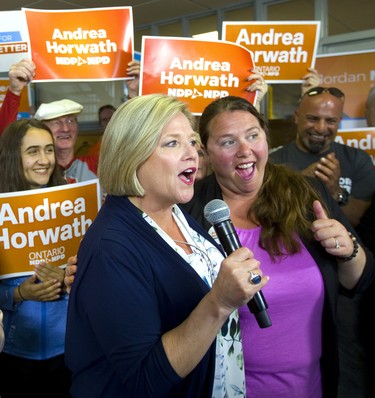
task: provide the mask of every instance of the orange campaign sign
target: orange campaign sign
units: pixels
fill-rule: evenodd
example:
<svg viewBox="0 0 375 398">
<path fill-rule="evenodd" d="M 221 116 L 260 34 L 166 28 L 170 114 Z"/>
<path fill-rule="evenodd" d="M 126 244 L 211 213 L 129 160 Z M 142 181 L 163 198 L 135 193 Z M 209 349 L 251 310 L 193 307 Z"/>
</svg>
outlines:
<svg viewBox="0 0 375 398">
<path fill-rule="evenodd" d="M 34 266 L 42 261 L 61 267 L 65 266 L 68 258 L 77 253 L 80 242 L 85 233 L 96 217 L 100 204 L 100 192 L 98 179 L 90 181 L 50 188 L 38 189 L 12 193 L 0 194 L 0 279 L 11 277 L 33 274 Z"/>
<path fill-rule="evenodd" d="M 365 52 L 354 52 L 338 53 L 326 55 L 318 55 L 316 61 L 316 68 L 320 75 L 322 82 L 325 86 L 331 86 L 339 88 L 346 94 L 345 98 L 344 111 L 345 116 L 341 127 L 358 127 L 365 126 L 364 116 L 365 105 L 370 88 L 375 85 L 375 51 L 367 51 Z M 363 124 L 359 119 L 363 119 Z"/>
<path fill-rule="evenodd" d="M 256 71 L 263 74 L 266 81 L 270 83 L 297 83 L 302 82 L 302 77 L 307 73 L 307 69 L 314 66 L 317 49 L 319 41 L 320 21 L 293 21 L 289 22 L 271 21 L 263 21 L 261 22 L 223 22 L 223 30 L 222 39 L 233 42 L 246 48 L 252 53 Z"/>
<path fill-rule="evenodd" d="M 233 43 L 218 41 L 209 41 L 187 38 L 144 36 L 142 44 L 142 53 L 140 83 L 140 91 L 142 95 L 158 93 L 176 97 L 189 104 L 189 108 L 191 112 L 198 115 L 202 113 L 205 107 L 214 99 L 230 95 L 234 95 L 243 97 L 254 103 L 256 95 L 245 90 L 251 83 L 246 80 L 253 65 L 252 57 L 248 50 Z"/>
<path fill-rule="evenodd" d="M 102 80 L 131 78 L 126 73 L 127 65 L 133 58 L 133 23 L 131 7 L 113 7 L 109 8 L 67 10 L 47 10 L 23 9 L 25 13 L 29 32 L 31 57 L 36 65 L 36 75 L 33 81 L 86 80 Z"/>
<path fill-rule="evenodd" d="M 353 128 L 351 129 L 339 129 L 335 139 L 336 142 L 346 145 L 361 149 L 368 153 L 372 159 L 374 165 L 375 167 L 375 128 Z"/>
</svg>

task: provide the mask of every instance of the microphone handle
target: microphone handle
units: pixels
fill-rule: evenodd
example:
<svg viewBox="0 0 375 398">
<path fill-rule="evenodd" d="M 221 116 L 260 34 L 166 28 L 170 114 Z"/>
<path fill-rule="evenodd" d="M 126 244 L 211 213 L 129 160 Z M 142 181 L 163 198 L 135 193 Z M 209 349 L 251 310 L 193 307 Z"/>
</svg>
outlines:
<svg viewBox="0 0 375 398">
<path fill-rule="evenodd" d="M 260 328 L 266 328 L 272 325 L 272 323 L 267 311 L 268 306 L 263 294 L 262 291 L 258 291 L 260 292 L 255 293 L 253 297 L 247 304 L 248 307 L 250 311 L 255 317 Z"/>
<path fill-rule="evenodd" d="M 229 255 L 234 251 L 242 246 L 239 240 L 238 236 L 230 219 L 213 225 L 218 238 L 226 254 Z M 263 294 L 260 290 L 259 292 L 255 293 L 253 297 L 247 304 L 248 307 L 251 313 L 253 313 L 255 317 L 260 328 L 264 328 L 268 327 L 272 325 L 272 323 L 267 312 L 268 306 Z"/>
</svg>

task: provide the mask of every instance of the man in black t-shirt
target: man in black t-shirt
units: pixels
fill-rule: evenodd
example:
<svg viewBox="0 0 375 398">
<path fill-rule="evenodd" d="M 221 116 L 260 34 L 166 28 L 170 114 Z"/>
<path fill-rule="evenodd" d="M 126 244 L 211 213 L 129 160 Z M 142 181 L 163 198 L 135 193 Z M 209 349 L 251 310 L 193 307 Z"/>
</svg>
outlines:
<svg viewBox="0 0 375 398">
<path fill-rule="evenodd" d="M 296 140 L 270 153 L 270 158 L 273 162 L 286 164 L 306 175 L 315 177 L 325 183 L 333 198 L 336 199 L 342 210 L 353 226 L 357 226 L 369 206 L 375 191 L 375 168 L 369 155 L 363 150 L 334 142 L 343 113 L 345 95 L 338 88 L 317 86 L 310 89 L 303 95 L 295 114 L 295 122 L 297 126 L 297 135 Z M 342 287 L 338 296 L 337 317 L 340 366 L 339 391 L 338 398 L 365 398 L 371 389 L 367 384 L 367 379 L 371 377 L 368 365 L 368 353 L 373 352 L 372 347 L 364 337 L 363 332 L 368 329 L 368 318 L 363 319 L 364 309 L 370 300 L 354 299 Z"/>
<path fill-rule="evenodd" d="M 296 140 L 270 153 L 270 157 L 274 163 L 284 163 L 306 175 L 313 176 L 325 183 L 333 198 L 337 200 L 348 220 L 356 227 L 369 206 L 375 190 L 375 168 L 369 155 L 363 150 L 334 142 L 343 113 L 345 95 L 338 88 L 317 86 L 309 90 L 303 95 L 295 112 L 295 122 L 297 126 L 297 135 Z"/>
</svg>

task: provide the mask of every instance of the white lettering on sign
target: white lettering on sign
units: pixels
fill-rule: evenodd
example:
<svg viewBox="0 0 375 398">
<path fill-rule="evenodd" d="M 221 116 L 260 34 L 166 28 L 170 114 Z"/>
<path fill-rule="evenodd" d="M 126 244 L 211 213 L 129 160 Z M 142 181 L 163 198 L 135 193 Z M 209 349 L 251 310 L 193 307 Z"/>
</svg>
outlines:
<svg viewBox="0 0 375 398">
<path fill-rule="evenodd" d="M 86 219 L 85 215 L 86 207 L 84 198 L 80 197 L 73 201 L 67 200 L 60 202 L 50 203 L 48 198 L 44 198 L 42 204 L 35 206 L 35 208 L 28 206 L 21 208 L 13 209 L 10 203 L 3 203 L 0 208 L 0 227 L 9 222 L 13 225 L 21 225 L 27 223 L 42 222 L 55 219 L 60 216 L 65 217 L 75 216 L 81 214 L 81 215 L 74 218 L 72 223 L 50 228 L 25 232 L 17 232 L 10 234 L 8 228 L 3 228 L 0 233 L 0 242 L 4 249 L 14 248 L 19 249 L 27 247 L 34 247 L 37 239 L 45 245 L 56 243 L 60 240 L 65 241 L 77 237 L 82 237 L 88 228 L 92 223 L 92 219 Z"/>
<path fill-rule="evenodd" d="M 67 200 L 60 202 L 50 203 L 48 198 L 43 198 L 43 204 L 38 205 L 34 208 L 30 207 L 18 208 L 15 212 L 9 203 L 3 203 L 0 208 L 0 226 L 4 225 L 6 222 L 10 222 L 14 225 L 21 224 L 25 224 L 25 222 L 32 223 L 36 221 L 41 222 L 56 219 L 59 213 L 64 217 L 68 217 L 74 214 L 84 213 L 86 211 L 85 200 L 83 197 L 75 198 L 74 204 L 71 200 Z"/>
<path fill-rule="evenodd" d="M 292 45 L 296 46 L 300 46 L 304 44 L 304 35 L 301 31 L 293 34 L 289 32 L 282 33 L 276 32 L 272 27 L 269 32 L 263 33 L 253 32 L 249 34 L 247 30 L 244 28 L 240 30 L 237 38 L 236 43 L 240 45 L 280 45 L 280 44 L 288 46 Z"/>
<path fill-rule="evenodd" d="M 268 32 L 263 33 L 257 32 L 251 32 L 250 35 L 246 28 L 242 28 L 239 32 L 236 40 L 236 44 L 248 46 L 258 46 L 262 45 L 269 46 L 277 45 L 292 46 L 287 50 L 249 50 L 252 52 L 254 63 L 306 63 L 308 59 L 308 54 L 306 50 L 303 50 L 304 38 L 304 34 L 300 32 L 293 33 L 289 32 L 275 32 L 275 29 L 271 28 Z"/>
<path fill-rule="evenodd" d="M 34 266 L 42 262 L 51 263 L 61 260 L 65 259 L 65 247 L 63 246 L 59 246 L 61 247 L 57 247 L 49 249 L 29 253 L 29 264 L 30 266 Z"/>
<path fill-rule="evenodd" d="M 368 153 L 370 156 L 373 162 L 373 163 L 375 167 L 375 159 L 373 155 L 373 154 L 375 150 L 375 136 L 371 134 L 366 134 L 366 136 L 361 138 L 346 138 L 344 133 L 341 135 L 337 135 L 334 141 L 344 145 L 345 145 L 361 149 Z"/>
<path fill-rule="evenodd" d="M 253 55 L 254 63 L 260 62 L 269 63 L 306 63 L 308 59 L 308 52 L 302 49 L 302 47 L 298 47 L 296 48 L 292 47 L 289 51 L 284 50 L 280 51 L 276 50 L 277 51 L 261 51 L 259 50 L 251 51 Z"/>
<path fill-rule="evenodd" d="M 348 138 L 344 139 L 346 137 L 342 136 L 337 136 L 335 140 L 336 142 L 349 146 L 361 149 L 365 151 L 373 149 L 375 149 L 375 136 L 370 134 L 366 134 L 366 136 L 362 138 L 351 138 L 353 139 Z"/>
<path fill-rule="evenodd" d="M 224 87 L 238 87 L 239 83 L 239 78 L 235 77 L 233 73 L 229 73 L 228 75 L 222 74 L 218 76 L 188 75 L 176 74 L 173 72 L 169 72 L 161 71 L 160 82 L 161 84 L 176 85 L 187 85 L 192 84 L 196 86 Z"/>
<path fill-rule="evenodd" d="M 28 51 L 28 47 L 26 43 L 11 43 L 7 44 L 0 44 L 0 54 L 15 53 L 26 52 Z"/>
<path fill-rule="evenodd" d="M 57 28 L 55 28 L 52 37 L 53 40 L 59 39 L 62 40 L 80 40 L 95 39 L 99 38 L 103 39 L 107 38 L 107 33 L 105 29 L 93 30 L 85 30 L 81 28 L 78 28 L 74 31 L 62 31 L 62 32 Z"/>
<path fill-rule="evenodd" d="M 341 83 L 351 83 L 362 82 L 366 82 L 366 74 L 364 73 L 360 73 L 356 74 L 344 72 L 345 73 L 343 73 L 339 75 L 324 75 L 326 76 L 320 75 L 320 76 L 322 83 L 322 84 L 326 85 Z"/>
<path fill-rule="evenodd" d="M 55 28 L 52 35 L 52 41 L 46 41 L 46 52 L 60 55 L 63 54 L 72 54 L 85 55 L 107 53 L 113 53 L 117 52 L 118 48 L 116 43 L 107 38 L 107 33 L 105 29 L 97 29 L 99 30 L 92 29 L 90 30 L 79 28 L 73 31 L 60 31 L 59 29 Z M 75 63 L 73 62 L 65 63 L 65 65 L 72 65 L 77 64 L 78 66 L 86 63 L 94 65 L 106 63 L 96 57 L 95 60 L 88 59 L 81 63 Z M 74 41 L 81 41 L 83 40 L 90 40 L 95 42 L 78 43 Z M 70 41 L 70 44 L 65 42 Z M 60 64 L 64 64 L 61 61 Z"/>
<path fill-rule="evenodd" d="M 46 41 L 46 47 L 48 53 L 62 54 L 75 54 L 73 53 L 82 54 L 97 54 L 102 53 L 117 52 L 117 44 L 108 39 L 105 41 L 101 41 L 97 43 L 85 44 L 81 43 L 77 44 L 59 44 L 58 42 L 54 42 Z"/>
<path fill-rule="evenodd" d="M 16 232 L 11 235 L 10 236 L 8 228 L 3 228 L 0 233 L 0 242 L 5 250 L 12 248 L 18 249 L 22 249 L 26 247 L 35 247 L 36 242 L 37 240 L 44 245 L 50 245 L 56 243 L 60 240 L 65 241 L 84 236 L 88 228 L 92 223 L 92 219 L 86 219 L 85 215 L 83 215 L 79 218 L 75 216 L 73 223 L 46 229 L 44 230 L 40 230 L 30 231 L 26 233 L 22 232 Z"/>
<path fill-rule="evenodd" d="M 162 71 L 160 77 L 160 84 L 167 85 L 181 86 L 194 85 L 194 90 L 187 88 L 168 88 L 168 95 L 179 97 L 190 97 L 193 99 L 198 97 L 213 98 L 228 96 L 229 92 L 225 90 L 216 89 L 217 88 L 239 87 L 240 79 L 231 72 L 231 64 L 227 62 L 212 61 L 206 60 L 202 57 L 196 60 L 182 59 L 178 57 L 174 57 L 169 66 L 169 71 Z M 203 74 L 182 74 L 183 71 L 223 72 L 217 75 Z M 205 87 L 211 87 L 215 89 L 205 89 Z"/>
<path fill-rule="evenodd" d="M 230 62 L 208 61 L 202 57 L 197 60 L 182 60 L 178 57 L 174 57 L 168 69 L 192 70 L 207 71 L 211 70 L 214 71 L 218 71 L 229 72 L 231 67 Z"/>
</svg>

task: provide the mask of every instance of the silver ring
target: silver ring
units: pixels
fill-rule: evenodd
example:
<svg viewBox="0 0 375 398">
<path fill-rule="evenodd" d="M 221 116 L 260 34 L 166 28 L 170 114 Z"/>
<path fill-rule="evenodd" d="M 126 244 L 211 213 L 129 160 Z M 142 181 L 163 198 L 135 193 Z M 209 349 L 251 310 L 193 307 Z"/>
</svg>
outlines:
<svg viewBox="0 0 375 398">
<path fill-rule="evenodd" d="M 253 271 L 249 271 L 250 276 L 249 277 L 249 283 L 253 284 L 254 285 L 259 284 L 261 281 L 261 276 L 252 272 Z"/>
<path fill-rule="evenodd" d="M 342 246 L 340 246 L 338 241 L 337 238 L 333 237 L 333 238 L 335 242 L 335 249 L 338 249 Z"/>
</svg>

